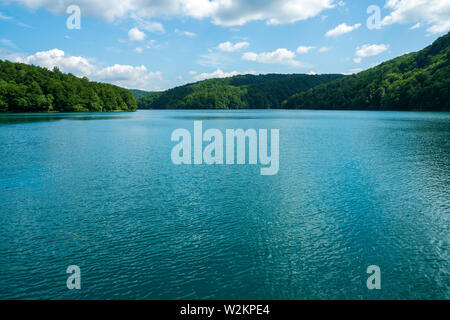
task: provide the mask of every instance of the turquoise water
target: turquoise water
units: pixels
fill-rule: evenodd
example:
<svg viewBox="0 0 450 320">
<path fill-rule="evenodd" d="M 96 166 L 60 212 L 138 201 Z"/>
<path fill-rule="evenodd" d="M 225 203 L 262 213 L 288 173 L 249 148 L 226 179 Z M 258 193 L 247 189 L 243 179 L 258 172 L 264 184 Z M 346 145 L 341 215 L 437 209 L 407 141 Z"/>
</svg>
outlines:
<svg viewBox="0 0 450 320">
<path fill-rule="evenodd" d="M 136 113 L 111 114 L 0 115 L 0 299 L 365 299 L 450 299 L 449 233 L 450 193 L 450 113 L 434 113 L 292 111 L 140 111 Z M 193 129 L 193 120 L 203 120 L 204 128 L 280 129 L 280 172 L 274 176 L 260 176 L 258 166 L 174 166 L 171 161 L 171 132 L 178 128 Z M 82 290 L 69 291 L 66 287 L 66 267 L 77 264 L 81 268 Z M 368 291 L 366 268 L 371 265 L 381 266 L 382 290 Z"/>
</svg>

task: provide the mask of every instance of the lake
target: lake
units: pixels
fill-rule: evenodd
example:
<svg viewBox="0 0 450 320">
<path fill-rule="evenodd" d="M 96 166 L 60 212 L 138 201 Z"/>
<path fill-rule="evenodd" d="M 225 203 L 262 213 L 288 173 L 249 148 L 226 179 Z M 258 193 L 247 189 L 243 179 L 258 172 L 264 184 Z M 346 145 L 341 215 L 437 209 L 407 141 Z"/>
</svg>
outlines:
<svg viewBox="0 0 450 320">
<path fill-rule="evenodd" d="M 139 111 L 135 113 L 0 115 L 0 299 L 450 299 L 450 113 L 245 110 L 241 111 Z M 277 175 L 261 176 L 257 165 L 175 166 L 171 160 L 171 133 L 178 128 L 192 129 L 195 120 L 201 120 L 205 129 L 280 129 L 280 167 Z M 68 265 L 78 265 L 81 269 L 82 290 L 67 290 Z M 368 290 L 366 283 L 370 264 L 381 268 L 381 290 Z"/>
</svg>

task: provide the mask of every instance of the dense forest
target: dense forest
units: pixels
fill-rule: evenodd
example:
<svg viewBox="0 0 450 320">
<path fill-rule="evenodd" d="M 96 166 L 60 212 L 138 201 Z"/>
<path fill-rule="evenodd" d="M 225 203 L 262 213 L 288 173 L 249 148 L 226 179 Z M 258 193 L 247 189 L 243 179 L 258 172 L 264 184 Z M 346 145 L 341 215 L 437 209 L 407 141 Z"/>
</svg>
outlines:
<svg viewBox="0 0 450 320">
<path fill-rule="evenodd" d="M 296 108 L 319 109 L 360 109 L 383 110 L 450 110 L 450 33 L 435 41 L 432 45 L 418 52 L 408 54 L 383 63 L 373 68 L 355 75 L 316 87 L 293 96 L 284 103 L 282 107 L 290 109 Z"/>
<path fill-rule="evenodd" d="M 56 68 L 52 71 L 40 67 L 0 60 L 0 112 L 98 112 L 121 111 L 135 111 L 137 107 L 137 102 L 130 91 L 113 85 L 94 82 L 90 81 L 86 78 L 79 78 L 69 74 L 64 74 Z"/>
<path fill-rule="evenodd" d="M 179 87 L 162 92 L 151 93 L 146 96 L 138 98 L 138 105 L 140 109 L 243 109 L 250 108 L 258 109 L 281 108 L 283 102 L 295 93 L 312 88 L 320 84 L 332 81 L 343 77 L 343 75 L 312 75 L 296 74 L 290 75 L 271 74 L 267 75 L 242 75 L 229 78 L 204 80 L 196 83 Z"/>
<path fill-rule="evenodd" d="M 136 99 L 137 100 L 154 93 L 154 92 L 147 91 L 135 89 L 130 89 L 129 91 L 131 92 Z"/>
</svg>

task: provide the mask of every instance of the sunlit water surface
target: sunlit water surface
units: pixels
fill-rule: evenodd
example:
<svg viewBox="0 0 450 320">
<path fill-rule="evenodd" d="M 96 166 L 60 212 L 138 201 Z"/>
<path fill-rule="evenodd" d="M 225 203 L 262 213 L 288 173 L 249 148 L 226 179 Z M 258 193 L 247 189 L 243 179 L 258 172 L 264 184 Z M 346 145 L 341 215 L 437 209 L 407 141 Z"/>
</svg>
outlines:
<svg viewBox="0 0 450 320">
<path fill-rule="evenodd" d="M 449 235 L 450 187 L 450 113 L 432 113 L 294 111 L 140 111 L 136 113 L 111 114 L 0 115 L 0 299 L 317 299 L 450 299 Z M 277 176 L 260 176 L 260 166 L 176 166 L 171 163 L 171 133 L 178 128 L 193 130 L 193 120 L 202 120 L 204 128 L 280 129 L 280 170 Z M 69 291 L 66 287 L 66 268 L 70 265 L 81 266 L 82 290 Z M 380 266 L 382 274 L 382 290 L 367 290 L 367 269 L 371 264 Z"/>
</svg>

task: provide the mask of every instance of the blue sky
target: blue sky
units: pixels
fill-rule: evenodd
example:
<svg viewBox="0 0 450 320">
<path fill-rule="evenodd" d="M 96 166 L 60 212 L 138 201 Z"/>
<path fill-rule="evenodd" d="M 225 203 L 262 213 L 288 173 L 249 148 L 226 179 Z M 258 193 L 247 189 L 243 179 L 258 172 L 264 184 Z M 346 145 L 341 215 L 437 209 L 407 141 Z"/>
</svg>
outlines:
<svg viewBox="0 0 450 320">
<path fill-rule="evenodd" d="M 0 4 L 0 58 L 48 67 L 57 66 L 63 71 L 95 80 L 112 83 L 126 87 L 148 90 L 161 90 L 207 78 L 249 73 L 259 74 L 272 73 L 354 73 L 405 53 L 420 50 L 450 30 L 450 0 L 364 0 L 352 1 L 322 0 L 119 0 L 3 0 Z M 80 9 L 81 29 L 69 29 L 66 23 L 70 15 L 65 12 L 70 5 L 77 5 Z M 376 28 L 371 28 L 366 21 L 373 15 L 366 12 L 370 6 L 379 7 L 381 15 Z"/>
</svg>

